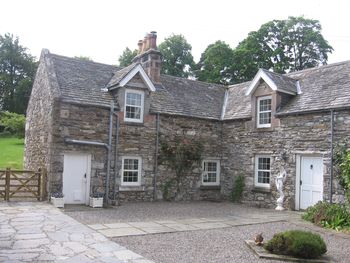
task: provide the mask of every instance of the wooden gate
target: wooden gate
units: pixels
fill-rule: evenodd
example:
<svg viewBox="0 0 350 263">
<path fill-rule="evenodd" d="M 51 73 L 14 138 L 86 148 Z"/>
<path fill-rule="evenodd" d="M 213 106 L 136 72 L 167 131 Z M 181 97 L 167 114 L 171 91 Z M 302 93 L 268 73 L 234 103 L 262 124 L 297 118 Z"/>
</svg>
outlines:
<svg viewBox="0 0 350 263">
<path fill-rule="evenodd" d="M 46 172 L 42 169 L 38 169 L 38 171 L 20 170 L 11 170 L 9 167 L 5 170 L 0 170 L 0 198 L 6 201 L 10 201 L 10 199 L 36 199 L 40 202 L 46 198 Z"/>
</svg>

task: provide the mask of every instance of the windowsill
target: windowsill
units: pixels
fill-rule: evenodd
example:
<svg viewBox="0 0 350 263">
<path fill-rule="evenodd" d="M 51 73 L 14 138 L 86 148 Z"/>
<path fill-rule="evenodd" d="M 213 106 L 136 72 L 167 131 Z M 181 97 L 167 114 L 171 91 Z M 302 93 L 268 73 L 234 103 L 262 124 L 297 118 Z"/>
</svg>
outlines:
<svg viewBox="0 0 350 263">
<path fill-rule="evenodd" d="M 200 190 L 221 190 L 221 186 L 219 185 L 201 185 L 200 188 Z"/>
<path fill-rule="evenodd" d="M 266 131 L 273 131 L 274 130 L 273 127 L 256 127 L 257 132 L 258 131 L 263 131 L 261 132 Z"/>
<path fill-rule="evenodd" d="M 119 192 L 125 192 L 129 191 L 140 192 L 145 191 L 145 187 L 143 186 L 119 186 Z"/>
<path fill-rule="evenodd" d="M 132 126 L 144 126 L 144 123 L 142 122 L 136 122 L 128 121 L 124 120 L 124 124 Z"/>
<path fill-rule="evenodd" d="M 271 193 L 271 188 L 259 187 L 255 186 L 252 190 L 253 192 L 264 193 Z"/>
</svg>

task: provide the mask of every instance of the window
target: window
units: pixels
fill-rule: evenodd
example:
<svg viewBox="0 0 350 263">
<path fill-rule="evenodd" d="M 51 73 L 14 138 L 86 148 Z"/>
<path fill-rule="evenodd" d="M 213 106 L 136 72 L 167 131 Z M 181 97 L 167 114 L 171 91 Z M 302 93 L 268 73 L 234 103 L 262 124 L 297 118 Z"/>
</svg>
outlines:
<svg viewBox="0 0 350 263">
<path fill-rule="evenodd" d="M 270 188 L 271 168 L 271 160 L 270 156 L 256 156 L 255 159 L 255 186 L 261 187 Z"/>
<path fill-rule="evenodd" d="M 263 97 L 259 97 L 257 101 L 257 126 L 258 128 L 271 127 L 271 105 L 272 97 L 270 96 L 265 96 Z"/>
<path fill-rule="evenodd" d="M 128 186 L 137 186 L 141 185 L 141 163 L 142 159 L 139 157 L 123 157 L 122 160 L 122 178 L 121 185 Z"/>
<path fill-rule="evenodd" d="M 125 113 L 124 115 L 125 121 L 134 122 L 143 122 L 143 118 L 144 98 L 144 93 L 141 91 L 137 91 L 135 90 L 131 91 L 126 90 L 125 95 Z"/>
<path fill-rule="evenodd" d="M 220 183 L 220 162 L 217 160 L 204 160 L 202 163 L 202 184 L 205 185 L 219 185 Z"/>
</svg>

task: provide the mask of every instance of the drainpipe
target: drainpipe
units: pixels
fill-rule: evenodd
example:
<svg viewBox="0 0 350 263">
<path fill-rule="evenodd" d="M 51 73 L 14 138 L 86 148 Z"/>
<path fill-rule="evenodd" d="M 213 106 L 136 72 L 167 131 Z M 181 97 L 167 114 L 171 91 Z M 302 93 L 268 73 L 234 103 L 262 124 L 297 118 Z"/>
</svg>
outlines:
<svg viewBox="0 0 350 263">
<path fill-rule="evenodd" d="M 157 177 L 158 171 L 158 159 L 159 141 L 159 137 L 160 121 L 160 117 L 159 113 L 157 113 L 156 118 L 156 138 L 155 153 L 155 157 L 154 172 L 153 189 L 153 197 L 155 201 L 157 197 L 156 190 Z"/>
<path fill-rule="evenodd" d="M 332 200 L 333 180 L 333 151 L 334 145 L 333 147 L 334 141 L 334 111 L 335 110 L 331 109 L 331 153 L 330 176 L 330 204 L 332 204 Z"/>
<path fill-rule="evenodd" d="M 114 193 L 113 191 L 114 200 L 116 200 L 116 194 L 117 182 L 118 164 L 118 153 L 119 135 L 119 118 L 117 113 L 115 111 L 114 114 L 116 117 L 116 132 L 115 139 L 116 143 L 115 150 L 114 170 Z M 118 193 L 118 197 L 119 199 L 119 195 Z"/>
<path fill-rule="evenodd" d="M 105 194 L 106 204 L 109 205 L 109 188 L 110 172 L 111 154 L 112 146 L 112 142 L 113 124 L 113 118 L 114 108 L 114 104 L 112 101 L 110 108 L 109 126 L 108 139 L 108 144 L 107 163 L 107 170 L 105 188 Z"/>
</svg>

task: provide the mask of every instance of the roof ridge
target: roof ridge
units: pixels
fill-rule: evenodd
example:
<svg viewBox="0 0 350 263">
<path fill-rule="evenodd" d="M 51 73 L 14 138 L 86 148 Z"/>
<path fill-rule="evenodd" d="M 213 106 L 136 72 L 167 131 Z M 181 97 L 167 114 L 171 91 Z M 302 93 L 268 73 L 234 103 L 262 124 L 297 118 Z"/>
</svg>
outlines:
<svg viewBox="0 0 350 263">
<path fill-rule="evenodd" d="M 121 67 L 114 65 L 98 62 L 97 62 L 90 60 L 85 60 L 78 58 L 66 56 L 61 55 L 49 52 L 51 53 L 48 53 L 52 56 L 54 56 L 62 58 L 69 59 L 85 63 L 97 64 L 107 66 L 114 67 L 118 70 L 122 69 Z"/>
<path fill-rule="evenodd" d="M 299 74 L 304 72 L 317 70 L 320 69 L 328 68 L 350 63 L 350 60 L 346 60 L 344 61 L 331 63 L 331 64 L 322 65 L 310 68 L 302 69 L 304 70 L 295 71 L 287 73 L 283 74 L 285 75 L 288 75 Z"/>
<path fill-rule="evenodd" d="M 192 79 L 176 76 L 174 76 L 166 74 L 161 74 L 161 76 L 184 80 L 192 82 L 200 83 L 208 85 L 211 85 L 220 87 L 228 89 L 227 88 L 230 86 L 221 84 L 207 82 L 198 80 Z"/>
</svg>

